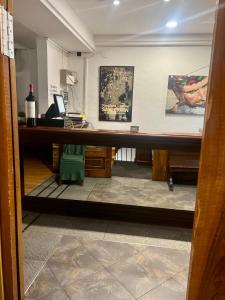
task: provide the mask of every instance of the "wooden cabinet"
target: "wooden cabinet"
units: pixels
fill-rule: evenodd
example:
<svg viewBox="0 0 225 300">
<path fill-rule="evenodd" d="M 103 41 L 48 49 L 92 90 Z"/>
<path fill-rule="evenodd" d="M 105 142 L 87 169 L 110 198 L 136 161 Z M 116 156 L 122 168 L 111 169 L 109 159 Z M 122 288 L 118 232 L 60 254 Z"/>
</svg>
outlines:
<svg viewBox="0 0 225 300">
<path fill-rule="evenodd" d="M 153 161 L 152 176 L 152 180 L 161 181 L 168 181 L 169 186 L 172 191 L 173 189 L 173 183 L 174 179 L 179 179 L 180 182 L 186 182 L 195 183 L 196 181 L 199 167 L 200 151 L 184 150 L 153 150 Z"/>
<path fill-rule="evenodd" d="M 170 189 L 171 190 L 173 190 L 173 184 L 174 178 L 175 178 L 177 174 L 179 178 L 179 181 L 184 180 L 185 182 L 187 181 L 193 183 L 197 182 L 197 178 L 199 167 L 200 156 L 200 152 L 198 151 L 183 151 L 169 150 L 168 153 L 168 181 Z"/>
<path fill-rule="evenodd" d="M 90 177 L 111 177 L 112 175 L 112 165 L 114 160 L 115 154 L 115 149 L 111 147 L 103 147 L 91 146 L 87 146 L 85 150 L 85 176 Z M 59 163 L 60 158 L 62 151 L 62 145 L 58 144 L 53 144 L 53 170 L 58 173 Z"/>
<path fill-rule="evenodd" d="M 96 177 L 111 177 L 112 175 L 113 154 L 113 148 L 111 147 L 102 147 L 88 146 L 87 148 L 86 146 L 85 157 L 85 176 Z"/>
</svg>

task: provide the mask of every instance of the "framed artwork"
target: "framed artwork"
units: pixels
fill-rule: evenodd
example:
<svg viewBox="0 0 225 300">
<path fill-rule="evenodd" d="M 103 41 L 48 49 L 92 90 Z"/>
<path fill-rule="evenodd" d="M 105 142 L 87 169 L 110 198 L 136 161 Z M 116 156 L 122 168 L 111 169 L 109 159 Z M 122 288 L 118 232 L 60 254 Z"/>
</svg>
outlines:
<svg viewBox="0 0 225 300">
<path fill-rule="evenodd" d="M 99 121 L 129 122 L 133 121 L 132 120 L 132 112 L 133 90 L 134 70 L 134 66 L 101 66 L 99 74 Z"/>
<path fill-rule="evenodd" d="M 204 115 L 205 111 L 205 107 L 207 94 L 208 80 L 208 76 L 184 76 L 170 75 L 168 82 L 168 87 L 166 109 L 166 113 L 171 114 L 177 114 L 198 115 Z"/>
</svg>

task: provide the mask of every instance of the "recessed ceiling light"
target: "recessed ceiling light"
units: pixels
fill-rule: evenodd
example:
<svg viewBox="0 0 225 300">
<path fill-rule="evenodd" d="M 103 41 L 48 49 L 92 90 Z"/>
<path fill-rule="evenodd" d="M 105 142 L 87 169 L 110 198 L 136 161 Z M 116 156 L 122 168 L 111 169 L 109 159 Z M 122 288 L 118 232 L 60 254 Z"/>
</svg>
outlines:
<svg viewBox="0 0 225 300">
<path fill-rule="evenodd" d="M 114 0 L 113 4 L 116 6 L 120 5 L 120 1 L 118 0 Z"/>
<path fill-rule="evenodd" d="M 162 0 L 165 2 L 170 2 L 172 0 Z"/>
<path fill-rule="evenodd" d="M 166 24 L 166 27 L 172 29 L 177 27 L 178 25 L 177 21 L 171 20 L 172 21 L 168 21 Z"/>
</svg>

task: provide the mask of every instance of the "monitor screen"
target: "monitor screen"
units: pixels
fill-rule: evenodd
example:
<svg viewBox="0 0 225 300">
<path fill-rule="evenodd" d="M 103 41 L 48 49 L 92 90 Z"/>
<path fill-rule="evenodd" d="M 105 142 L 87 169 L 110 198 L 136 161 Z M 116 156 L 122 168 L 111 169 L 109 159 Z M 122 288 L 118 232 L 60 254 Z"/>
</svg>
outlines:
<svg viewBox="0 0 225 300">
<path fill-rule="evenodd" d="M 62 95 L 56 95 L 55 93 L 54 97 L 54 101 L 57 107 L 57 109 L 60 115 L 61 114 L 65 114 L 66 111 L 65 108 L 63 97 Z"/>
</svg>

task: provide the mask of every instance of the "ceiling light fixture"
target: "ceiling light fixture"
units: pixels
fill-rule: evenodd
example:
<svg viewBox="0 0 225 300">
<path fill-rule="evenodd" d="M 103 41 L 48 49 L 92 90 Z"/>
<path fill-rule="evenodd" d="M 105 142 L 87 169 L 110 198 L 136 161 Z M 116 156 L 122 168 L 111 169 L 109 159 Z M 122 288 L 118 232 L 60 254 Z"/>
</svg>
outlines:
<svg viewBox="0 0 225 300">
<path fill-rule="evenodd" d="M 120 1 L 118 0 L 114 0 L 113 4 L 116 6 L 120 5 Z"/>
<path fill-rule="evenodd" d="M 165 2 L 170 2 L 172 0 L 162 0 Z"/>
<path fill-rule="evenodd" d="M 166 27 L 170 29 L 176 28 L 178 25 L 177 21 L 171 20 L 172 21 L 168 21 L 166 24 Z"/>
</svg>

